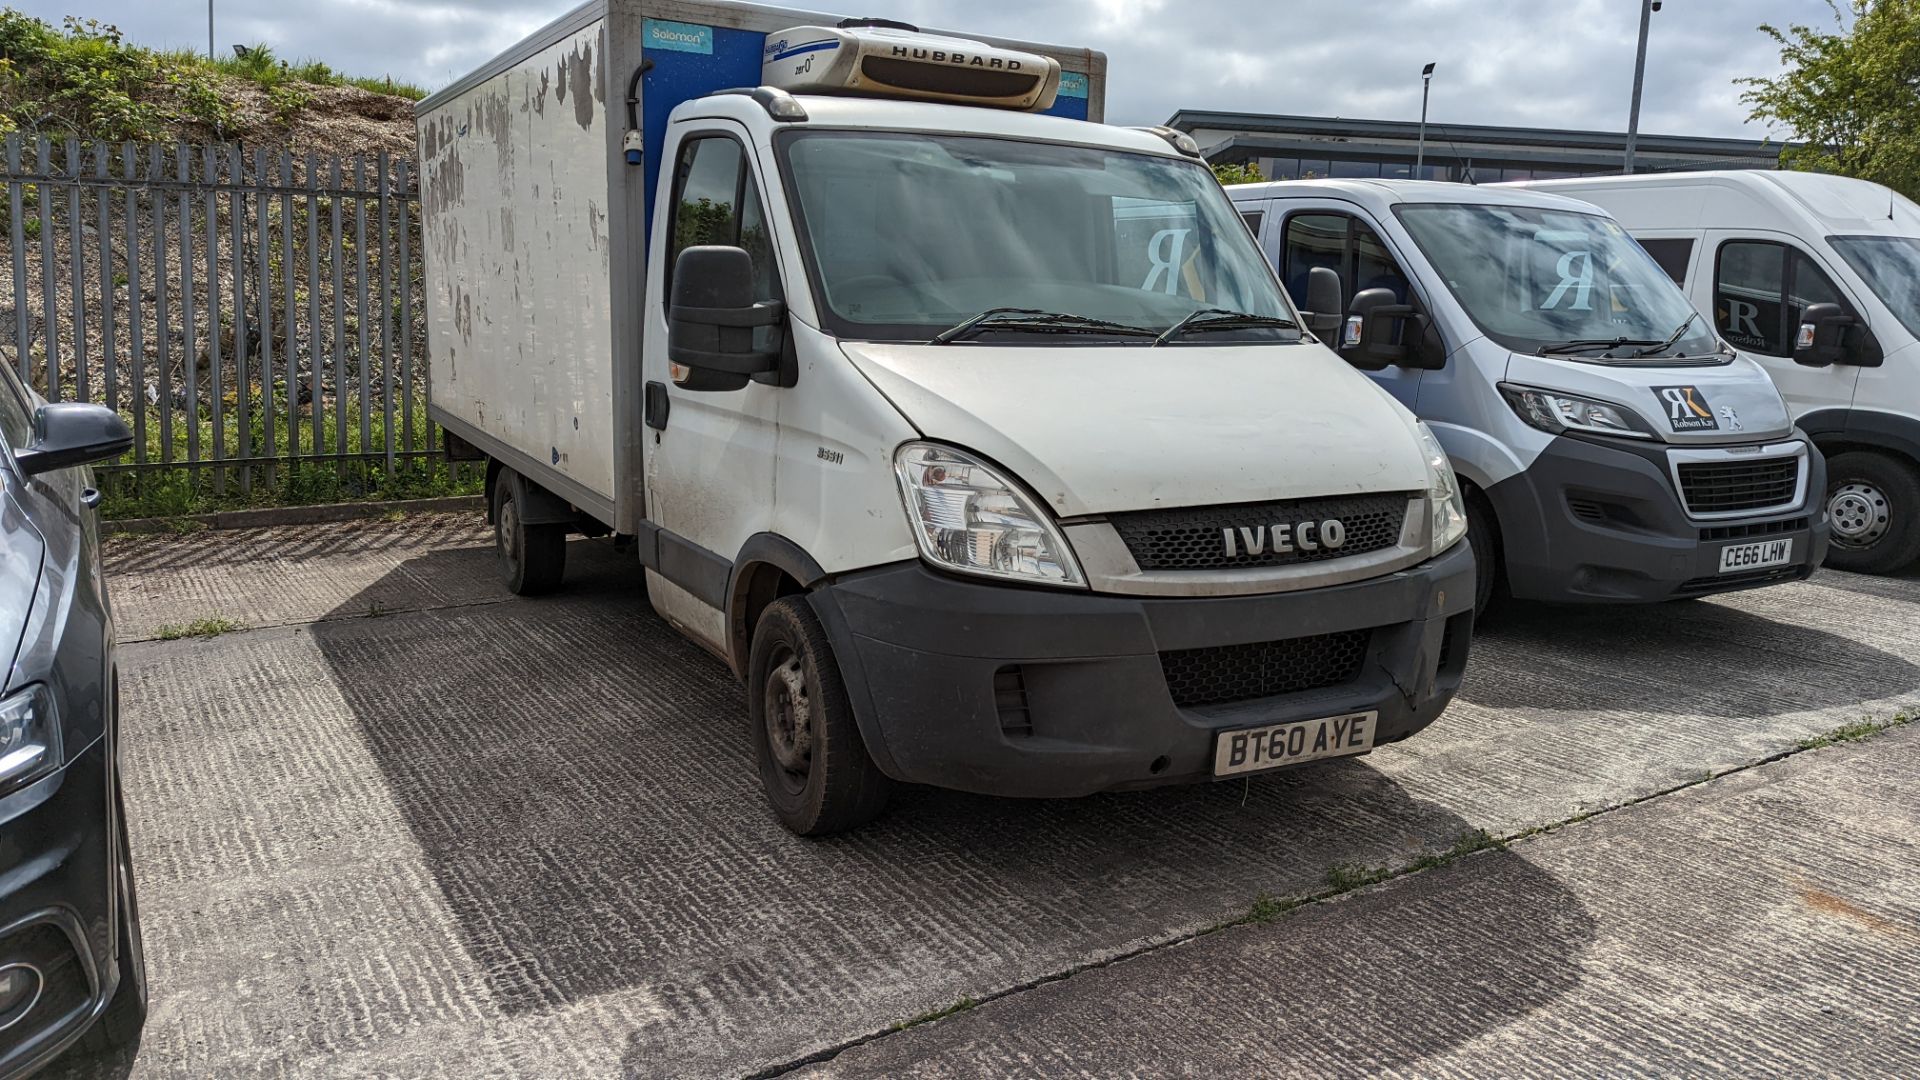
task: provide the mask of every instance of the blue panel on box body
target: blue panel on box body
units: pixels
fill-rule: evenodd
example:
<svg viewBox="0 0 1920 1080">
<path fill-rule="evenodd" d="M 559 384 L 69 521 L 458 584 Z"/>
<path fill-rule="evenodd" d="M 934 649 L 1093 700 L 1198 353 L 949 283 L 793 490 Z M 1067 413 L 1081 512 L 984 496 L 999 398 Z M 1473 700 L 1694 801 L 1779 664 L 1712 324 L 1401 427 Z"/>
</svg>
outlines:
<svg viewBox="0 0 1920 1080">
<path fill-rule="evenodd" d="M 766 35 L 758 32 L 654 20 L 643 20 L 643 51 L 652 66 L 642 78 L 642 125 L 644 148 L 646 236 L 650 240 L 668 115 L 679 103 L 724 89 L 756 86 L 760 83 Z M 1060 93 L 1046 114 L 1085 121 L 1088 113 L 1088 76 L 1064 71 Z"/>
</svg>

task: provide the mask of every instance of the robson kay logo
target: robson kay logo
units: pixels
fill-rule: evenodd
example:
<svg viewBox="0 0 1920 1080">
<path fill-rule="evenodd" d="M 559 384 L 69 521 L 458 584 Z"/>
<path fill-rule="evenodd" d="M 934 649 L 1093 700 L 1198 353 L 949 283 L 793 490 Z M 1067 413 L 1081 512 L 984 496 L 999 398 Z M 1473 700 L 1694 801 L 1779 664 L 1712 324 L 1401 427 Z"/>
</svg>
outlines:
<svg viewBox="0 0 1920 1080">
<path fill-rule="evenodd" d="M 1241 555 L 1258 556 L 1271 551 L 1275 555 L 1337 549 L 1345 544 L 1345 525 L 1340 519 L 1332 518 L 1326 520 L 1244 527 L 1224 527 L 1222 531 L 1225 556 L 1231 558 Z"/>
<path fill-rule="evenodd" d="M 1703 394 L 1695 386 L 1657 386 L 1651 388 L 1663 405 L 1672 429 L 1677 432 L 1692 431 L 1719 430 L 1720 426 L 1715 417 L 1712 407 Z M 1738 422 L 1730 407 L 1722 412 L 1733 425 L 1735 430 L 1739 429 Z"/>
</svg>

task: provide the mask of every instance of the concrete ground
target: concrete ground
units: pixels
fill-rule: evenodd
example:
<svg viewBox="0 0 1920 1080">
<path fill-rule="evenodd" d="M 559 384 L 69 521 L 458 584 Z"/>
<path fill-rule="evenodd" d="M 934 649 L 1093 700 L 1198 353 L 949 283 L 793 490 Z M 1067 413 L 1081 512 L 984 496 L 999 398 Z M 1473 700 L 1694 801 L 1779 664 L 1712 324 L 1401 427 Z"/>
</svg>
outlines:
<svg viewBox="0 0 1920 1080">
<path fill-rule="evenodd" d="M 128 799 L 155 997 L 143 1052 L 105 1073 L 159 1076 L 562 1076 L 1336 1074 L 1920 1074 L 1920 793 L 1913 790 L 1920 725 L 1810 750 L 1801 745 L 1851 723 L 1920 711 L 1920 578 L 1864 579 L 1826 572 L 1812 582 L 1657 609 L 1512 611 L 1478 640 L 1463 696 L 1435 728 L 1374 755 L 1216 785 L 1034 804 L 912 789 L 874 827 L 824 842 L 791 838 L 763 810 L 731 675 L 647 611 L 636 566 L 601 542 L 573 543 L 566 592 L 534 602 L 504 594 L 478 517 L 436 515 L 385 522 L 114 540 L 109 551 L 121 637 Z M 210 639 L 159 640 L 169 628 L 212 617 L 247 627 Z"/>
</svg>

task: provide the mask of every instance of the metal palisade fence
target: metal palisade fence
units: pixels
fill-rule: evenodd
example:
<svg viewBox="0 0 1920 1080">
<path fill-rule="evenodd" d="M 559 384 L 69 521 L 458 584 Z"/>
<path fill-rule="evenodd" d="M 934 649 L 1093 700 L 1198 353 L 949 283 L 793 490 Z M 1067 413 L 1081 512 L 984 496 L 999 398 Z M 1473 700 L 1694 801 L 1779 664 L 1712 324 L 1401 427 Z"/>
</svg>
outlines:
<svg viewBox="0 0 1920 1080">
<path fill-rule="evenodd" d="M 417 185 L 410 163 L 383 155 L 346 159 L 228 146 L 104 144 L 6 136 L 0 236 L 0 357 L 50 400 L 100 401 L 122 412 L 136 435 L 126 459 L 100 468 L 106 493 L 130 512 L 197 509 L 237 501 L 293 501 L 426 492 L 443 473 L 425 411 L 426 374 Z"/>
</svg>

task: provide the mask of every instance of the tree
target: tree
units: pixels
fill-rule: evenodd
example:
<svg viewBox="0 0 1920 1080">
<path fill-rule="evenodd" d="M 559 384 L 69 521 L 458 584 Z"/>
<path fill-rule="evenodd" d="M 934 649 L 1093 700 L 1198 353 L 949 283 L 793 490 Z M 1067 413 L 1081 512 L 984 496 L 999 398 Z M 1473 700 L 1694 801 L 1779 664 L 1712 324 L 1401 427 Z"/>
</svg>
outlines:
<svg viewBox="0 0 1920 1080">
<path fill-rule="evenodd" d="M 1763 24 L 1758 29 L 1778 42 L 1786 71 L 1776 77 L 1735 80 L 1747 88 L 1740 99 L 1751 107 L 1750 119 L 1770 122 L 1806 145 L 1785 149 L 1780 158 L 1785 167 L 1843 174 L 1881 183 L 1913 198 L 1920 198 L 1920 0 L 1850 0 L 1844 11 L 1837 0 L 1828 0 L 1836 23 L 1831 33 L 1796 24 L 1783 29 Z"/>
<path fill-rule="evenodd" d="M 1265 179 L 1256 164 L 1249 163 L 1244 165 L 1223 163 L 1213 163 L 1211 167 L 1219 182 L 1224 185 L 1261 182 Z"/>
</svg>

